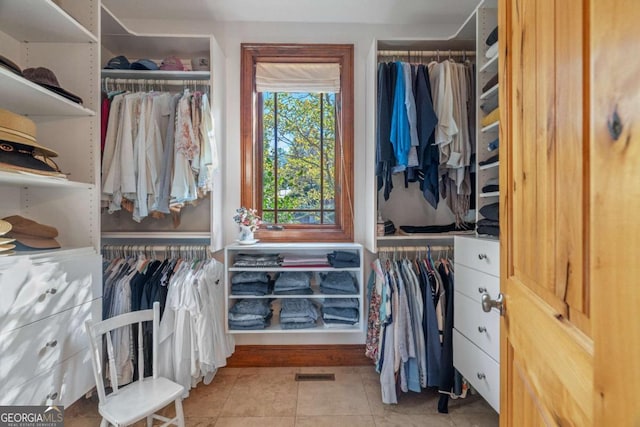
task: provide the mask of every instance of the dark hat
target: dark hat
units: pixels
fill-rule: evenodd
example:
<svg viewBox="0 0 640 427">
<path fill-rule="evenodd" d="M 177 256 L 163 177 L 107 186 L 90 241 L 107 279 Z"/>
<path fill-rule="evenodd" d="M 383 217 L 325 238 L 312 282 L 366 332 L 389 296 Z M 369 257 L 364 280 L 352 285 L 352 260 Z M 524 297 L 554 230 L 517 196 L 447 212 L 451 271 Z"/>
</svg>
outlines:
<svg viewBox="0 0 640 427">
<path fill-rule="evenodd" d="M 66 178 L 66 175 L 62 174 L 52 160 L 45 156 L 43 156 L 44 161 L 36 157 L 38 154 L 32 146 L 13 142 L 0 140 L 0 170 L 7 170 L 13 172 L 28 172 L 40 175 L 60 177 Z"/>
<path fill-rule="evenodd" d="M 1 55 L 0 56 L 0 66 L 1 66 L 9 70 L 18 75 L 23 76 L 22 69 L 21 71 L 20 67 L 9 59 Z"/>
<path fill-rule="evenodd" d="M 19 215 L 12 215 L 3 219 L 12 224 L 12 230 L 6 236 L 16 239 L 17 242 L 29 248 L 36 249 L 50 249 L 59 248 L 60 244 L 54 238 L 58 236 L 58 230 L 54 227 L 42 224 Z"/>
<path fill-rule="evenodd" d="M 130 67 L 131 69 L 138 70 L 158 70 L 158 65 L 153 61 L 149 59 L 139 59 L 139 60 L 132 63 Z"/>
<path fill-rule="evenodd" d="M 110 59 L 107 64 L 104 68 L 107 69 L 130 69 L 130 63 L 128 59 L 124 56 L 120 55 Z"/>
<path fill-rule="evenodd" d="M 35 68 L 28 68 L 23 71 L 24 77 L 50 90 L 55 92 L 64 97 L 76 103 L 82 103 L 82 99 L 76 95 L 63 89 L 60 85 L 54 73 L 50 69 L 42 67 Z"/>
</svg>

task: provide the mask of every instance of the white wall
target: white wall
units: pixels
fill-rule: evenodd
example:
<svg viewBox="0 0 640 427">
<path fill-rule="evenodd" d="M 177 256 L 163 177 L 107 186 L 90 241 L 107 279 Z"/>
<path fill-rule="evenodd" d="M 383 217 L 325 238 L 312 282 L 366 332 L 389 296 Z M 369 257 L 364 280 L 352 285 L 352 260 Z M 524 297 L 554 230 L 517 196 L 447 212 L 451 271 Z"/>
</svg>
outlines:
<svg viewBox="0 0 640 427">
<path fill-rule="evenodd" d="M 373 143 L 365 140 L 365 106 L 368 98 L 365 89 L 365 73 L 376 71 L 366 69 L 366 58 L 375 41 L 446 39 L 455 34 L 461 23 L 424 26 L 399 26 L 356 24 L 265 23 L 234 22 L 230 23 L 181 21 L 137 20 L 122 19 L 123 23 L 132 30 L 142 33 L 193 34 L 213 34 L 226 56 L 226 91 L 225 122 L 226 135 L 222 144 L 222 162 L 224 182 L 223 194 L 224 206 L 222 212 L 225 245 L 236 239 L 236 227 L 232 220 L 234 211 L 240 203 L 240 43 L 337 43 L 354 45 L 354 105 L 355 169 L 354 196 L 355 218 L 363 218 L 371 213 L 365 212 L 364 206 L 365 190 L 373 187 L 365 182 L 365 145 Z M 359 334 L 258 334 L 236 335 L 236 341 L 240 344 L 353 344 L 364 343 L 365 333 Z M 364 221 L 355 221 L 355 242 L 364 243 Z"/>
</svg>

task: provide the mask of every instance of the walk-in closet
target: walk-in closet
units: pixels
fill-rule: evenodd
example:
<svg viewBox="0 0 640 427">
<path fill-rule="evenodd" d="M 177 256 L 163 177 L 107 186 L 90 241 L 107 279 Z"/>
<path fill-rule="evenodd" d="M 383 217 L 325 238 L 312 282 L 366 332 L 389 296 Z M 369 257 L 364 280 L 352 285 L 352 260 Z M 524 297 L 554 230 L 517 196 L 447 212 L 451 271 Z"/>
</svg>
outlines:
<svg viewBox="0 0 640 427">
<path fill-rule="evenodd" d="M 0 290 L 0 426 L 372 426 L 510 427 L 515 426 L 640 426 L 634 392 L 640 385 L 639 228 L 633 214 L 640 209 L 639 66 L 632 53 L 639 40 L 640 3 L 627 0 L 321 0 L 135 0 L 0 0 Z"/>
</svg>

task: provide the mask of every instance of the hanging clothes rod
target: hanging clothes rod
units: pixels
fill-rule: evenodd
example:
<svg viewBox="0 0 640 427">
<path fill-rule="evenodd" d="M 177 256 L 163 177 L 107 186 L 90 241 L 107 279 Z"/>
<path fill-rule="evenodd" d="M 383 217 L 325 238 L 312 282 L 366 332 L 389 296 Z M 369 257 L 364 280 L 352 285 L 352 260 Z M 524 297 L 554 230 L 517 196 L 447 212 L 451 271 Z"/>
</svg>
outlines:
<svg viewBox="0 0 640 427">
<path fill-rule="evenodd" d="M 211 258 L 211 253 L 209 245 L 102 245 L 102 253 L 110 258 L 132 256 L 140 254 L 144 254 L 151 257 L 159 252 L 174 257 L 196 257 Z"/>
<path fill-rule="evenodd" d="M 210 82 L 206 80 L 170 80 L 142 79 L 131 79 L 109 78 L 103 78 L 103 83 L 110 84 L 133 84 L 150 86 L 157 85 L 189 86 L 197 85 L 198 86 L 209 86 Z"/>
<path fill-rule="evenodd" d="M 395 246 L 379 247 L 377 252 L 411 252 L 426 251 L 430 249 L 433 251 L 447 251 L 452 249 L 453 245 L 448 246 L 436 245 L 438 246 L 432 245 L 425 245 L 423 246 Z"/>
<path fill-rule="evenodd" d="M 475 56 L 476 52 L 472 50 L 448 50 L 444 49 L 442 50 L 382 50 L 378 51 L 378 57 L 382 56 L 386 57 L 391 56 L 413 57 L 426 56 L 436 56 L 440 55 L 444 57 L 447 56 Z"/>
</svg>

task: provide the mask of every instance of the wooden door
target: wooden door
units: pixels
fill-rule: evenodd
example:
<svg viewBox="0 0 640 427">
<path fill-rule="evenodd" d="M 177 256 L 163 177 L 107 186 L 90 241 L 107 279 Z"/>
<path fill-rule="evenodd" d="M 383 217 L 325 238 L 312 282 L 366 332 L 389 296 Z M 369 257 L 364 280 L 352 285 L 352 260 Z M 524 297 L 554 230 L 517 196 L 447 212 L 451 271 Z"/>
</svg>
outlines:
<svg viewBox="0 0 640 427">
<path fill-rule="evenodd" d="M 640 407 L 634 394 L 640 384 L 640 324 L 638 314 L 640 303 L 640 223 L 636 218 L 640 208 L 640 130 L 634 120 L 640 112 L 640 66 L 633 53 L 637 45 L 640 4 L 632 0 L 599 1 L 577 0 L 501 0 L 499 5 L 501 140 L 501 289 L 505 297 L 505 315 L 502 320 L 501 367 L 501 426 L 555 425 L 566 426 L 640 426 Z"/>
<path fill-rule="evenodd" d="M 501 375 L 501 426 L 552 425 L 591 426 L 593 421 L 593 351 L 587 257 L 588 201 L 588 156 L 583 156 L 588 150 L 588 99 L 583 95 L 584 76 L 588 69 L 582 44 L 585 18 L 582 2 L 577 0 L 506 0 L 499 3 L 501 140 L 500 148 L 501 204 L 501 288 L 505 298 L 506 312 L 502 322 Z"/>
</svg>

